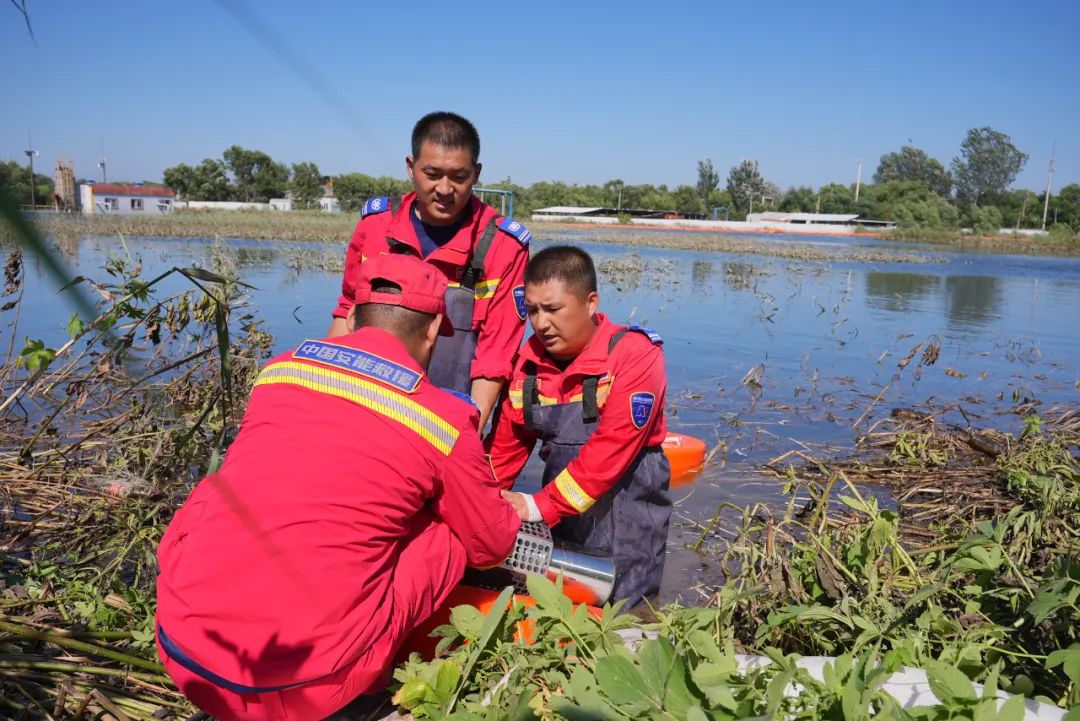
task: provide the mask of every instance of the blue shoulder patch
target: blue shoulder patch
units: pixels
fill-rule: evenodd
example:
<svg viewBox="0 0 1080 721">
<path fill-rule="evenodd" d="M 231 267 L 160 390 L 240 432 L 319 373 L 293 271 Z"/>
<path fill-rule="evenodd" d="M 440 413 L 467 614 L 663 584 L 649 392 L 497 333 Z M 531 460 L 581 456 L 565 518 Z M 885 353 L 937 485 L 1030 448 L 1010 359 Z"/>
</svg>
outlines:
<svg viewBox="0 0 1080 721">
<path fill-rule="evenodd" d="M 636 392 L 631 395 L 630 400 L 631 419 L 635 427 L 640 430 L 645 427 L 651 416 L 655 403 L 655 397 L 652 393 L 644 392 Z"/>
<path fill-rule="evenodd" d="M 663 341 L 660 335 L 654 331 L 640 326 L 628 326 L 628 330 L 640 333 L 646 335 L 651 342 L 655 345 L 662 345 Z"/>
<path fill-rule="evenodd" d="M 448 388 L 440 388 L 445 392 L 469 404 L 473 408 L 478 410 L 478 407 L 473 399 L 467 394 Z"/>
<path fill-rule="evenodd" d="M 528 247 L 531 238 L 531 234 L 523 224 L 515 220 L 504 218 L 496 225 L 504 232 L 516 238 L 521 245 Z"/>
<path fill-rule="evenodd" d="M 390 198 L 386 196 L 381 196 L 369 199 L 365 202 L 361 210 L 361 218 L 391 210 Z"/>
</svg>

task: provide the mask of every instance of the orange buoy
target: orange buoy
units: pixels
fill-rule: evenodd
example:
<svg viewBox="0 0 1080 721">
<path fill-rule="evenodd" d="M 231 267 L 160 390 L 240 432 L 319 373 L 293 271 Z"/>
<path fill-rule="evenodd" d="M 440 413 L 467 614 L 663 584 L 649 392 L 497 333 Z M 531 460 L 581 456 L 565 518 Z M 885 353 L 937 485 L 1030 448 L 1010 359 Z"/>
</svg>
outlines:
<svg viewBox="0 0 1080 721">
<path fill-rule="evenodd" d="M 674 433 L 669 433 L 663 442 L 662 447 L 671 467 L 671 487 L 677 487 L 691 482 L 698 471 L 700 471 L 705 459 L 706 447 L 705 443 L 699 439 L 682 434 Z"/>
</svg>

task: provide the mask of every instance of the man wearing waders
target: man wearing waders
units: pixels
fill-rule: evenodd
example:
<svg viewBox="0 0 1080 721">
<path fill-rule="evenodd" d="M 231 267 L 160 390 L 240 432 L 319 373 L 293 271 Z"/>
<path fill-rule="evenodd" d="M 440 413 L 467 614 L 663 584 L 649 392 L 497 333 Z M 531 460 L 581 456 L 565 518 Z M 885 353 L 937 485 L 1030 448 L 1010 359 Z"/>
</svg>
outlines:
<svg viewBox="0 0 1080 721">
<path fill-rule="evenodd" d="M 400 198 L 378 197 L 367 200 L 347 250 L 342 290 L 329 333 L 331 337 L 347 333 L 346 318 L 355 301 L 356 280 L 363 261 L 387 253 L 411 253 L 439 269 L 449 280 L 446 301 L 447 311 L 455 329 L 454 337 L 439 339 L 428 373 L 433 384 L 471 396 L 480 410 L 480 427 L 482 431 L 510 373 L 511 362 L 524 334 L 523 273 L 528 257 L 529 232 L 521 223 L 503 217 L 472 195 L 481 171 L 479 136 L 471 122 L 454 113 L 436 112 L 422 117 L 412 132 L 411 154 L 405 161 L 414 191 Z"/>
<path fill-rule="evenodd" d="M 643 328 L 617 326 L 597 311 L 599 303 L 594 265 L 588 254 L 572 246 L 556 246 L 540 251 L 530 260 L 525 273 L 525 306 L 534 334 L 516 356 L 511 379 L 486 442 L 495 475 L 503 489 L 509 489 L 528 460 L 537 440 L 541 442 L 540 456 L 544 463 L 542 490 L 532 495 L 502 491 L 523 520 L 547 522 L 557 539 L 578 544 L 586 550 L 613 557 L 617 575 L 612 598 L 625 600 L 630 608 L 660 588 L 671 508 L 668 492 L 670 468 L 661 446 L 667 432 L 664 414 L 666 379 L 660 336 Z"/>
</svg>

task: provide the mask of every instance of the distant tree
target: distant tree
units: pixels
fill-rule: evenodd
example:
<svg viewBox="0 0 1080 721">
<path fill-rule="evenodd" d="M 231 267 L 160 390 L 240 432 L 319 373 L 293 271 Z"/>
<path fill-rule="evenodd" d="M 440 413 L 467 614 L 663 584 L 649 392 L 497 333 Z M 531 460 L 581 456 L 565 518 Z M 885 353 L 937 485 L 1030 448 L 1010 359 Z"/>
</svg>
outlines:
<svg viewBox="0 0 1080 721">
<path fill-rule="evenodd" d="M 894 221 L 902 228 L 958 228 L 960 223 L 960 213 L 954 205 L 934 192 L 922 181 L 896 181 L 866 186 L 854 211 L 862 218 Z"/>
<path fill-rule="evenodd" d="M 703 202 L 698 194 L 698 190 L 693 186 L 687 185 L 679 185 L 672 193 L 672 198 L 676 211 L 683 214 L 700 214 L 704 212 Z"/>
<path fill-rule="evenodd" d="M 184 163 L 165 169 L 163 174 L 164 184 L 176 192 L 179 199 L 187 200 L 192 199 L 192 193 L 195 186 L 195 169 Z"/>
<path fill-rule="evenodd" d="M 271 157 L 262 151 L 250 150 L 234 145 L 227 149 L 223 155 L 225 165 L 233 177 L 239 199 L 245 202 L 265 202 L 272 198 L 284 196 L 288 181 L 288 170 L 285 165 L 274 162 Z"/>
<path fill-rule="evenodd" d="M 224 163 L 220 160 L 208 158 L 193 168 L 190 192 L 188 198 L 192 200 L 221 201 L 233 200 L 236 196 L 235 190 L 229 181 Z"/>
<path fill-rule="evenodd" d="M 704 206 L 708 206 L 710 193 L 717 188 L 720 178 L 719 174 L 715 169 L 711 159 L 698 160 L 698 179 L 696 188 Z"/>
<path fill-rule="evenodd" d="M 14 161 L 0 162 L 0 185 L 6 188 L 11 196 L 18 203 L 31 204 L 31 199 L 29 173 L 29 168 Z M 35 172 L 34 177 L 34 198 L 39 205 L 51 203 L 52 196 L 54 192 L 54 181 L 48 177 Z"/>
<path fill-rule="evenodd" d="M 732 199 L 732 205 L 742 213 L 747 213 L 754 204 L 760 205 L 761 199 L 765 192 L 765 182 L 760 173 L 758 162 L 754 160 L 743 160 L 740 164 L 731 168 L 727 181 L 727 189 Z"/>
<path fill-rule="evenodd" d="M 994 206 L 982 206 L 972 205 L 967 208 L 966 223 L 977 233 L 987 235 L 997 235 L 1001 230 L 1004 224 L 1001 210 Z"/>
<path fill-rule="evenodd" d="M 821 187 L 818 192 L 818 201 L 815 205 L 819 213 L 838 214 L 850 214 L 856 211 L 853 187 L 833 183 Z"/>
<path fill-rule="evenodd" d="M 362 173 L 349 173 L 333 177 L 334 194 L 338 201 L 343 211 L 353 213 L 359 212 L 366 200 L 375 195 L 374 189 L 375 179 Z"/>
<path fill-rule="evenodd" d="M 721 219 L 729 216 L 732 209 L 732 199 L 730 193 L 725 189 L 716 189 L 710 192 L 705 209 L 707 214 L 711 219 L 713 210 L 717 208 L 723 209 L 720 213 Z"/>
<path fill-rule="evenodd" d="M 1080 233 L 1080 184 L 1070 184 L 1061 188 L 1057 196 L 1052 198 L 1048 224 L 1058 223 L 1067 225 Z"/>
<path fill-rule="evenodd" d="M 874 184 L 879 184 L 895 181 L 913 181 L 922 182 L 941 197 L 947 197 L 951 191 L 953 182 L 949 173 L 939 161 L 928 156 L 925 151 L 911 146 L 904 146 L 897 152 L 891 152 L 881 156 L 878 167 L 873 177 Z"/>
<path fill-rule="evenodd" d="M 289 189 L 295 206 L 302 209 L 318 207 L 318 201 L 324 194 L 321 174 L 317 165 L 309 162 L 305 162 L 292 165 L 292 177 L 289 183 Z"/>
<path fill-rule="evenodd" d="M 784 194 L 780 201 L 779 210 L 783 212 L 813 212 L 816 206 L 817 196 L 811 187 L 806 186 L 796 187 L 791 188 Z"/>
<path fill-rule="evenodd" d="M 988 127 L 970 129 L 961 146 L 961 154 L 952 160 L 951 168 L 956 184 L 958 197 L 976 204 L 982 199 L 1001 195 L 1007 190 L 1026 163 L 1028 156 L 1013 145 L 1009 136 Z"/>
</svg>

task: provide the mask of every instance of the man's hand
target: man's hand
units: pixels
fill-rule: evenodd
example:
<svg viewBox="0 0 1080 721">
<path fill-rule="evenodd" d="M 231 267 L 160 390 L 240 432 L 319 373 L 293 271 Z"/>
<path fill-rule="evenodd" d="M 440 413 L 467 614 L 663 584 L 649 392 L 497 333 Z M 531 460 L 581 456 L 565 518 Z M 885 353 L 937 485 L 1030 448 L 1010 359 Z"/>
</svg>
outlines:
<svg viewBox="0 0 1080 721">
<path fill-rule="evenodd" d="M 497 402 L 504 383 L 503 379 L 494 379 L 478 378 L 472 381 L 470 395 L 480 411 L 479 432 L 482 437 L 490 415 Z"/>
<path fill-rule="evenodd" d="M 537 522 L 543 519 L 536 504 L 530 495 L 504 490 L 502 490 L 500 495 L 510 503 L 521 520 L 527 522 Z"/>
</svg>

